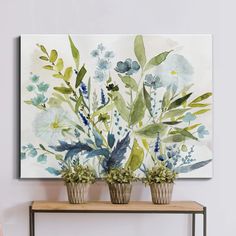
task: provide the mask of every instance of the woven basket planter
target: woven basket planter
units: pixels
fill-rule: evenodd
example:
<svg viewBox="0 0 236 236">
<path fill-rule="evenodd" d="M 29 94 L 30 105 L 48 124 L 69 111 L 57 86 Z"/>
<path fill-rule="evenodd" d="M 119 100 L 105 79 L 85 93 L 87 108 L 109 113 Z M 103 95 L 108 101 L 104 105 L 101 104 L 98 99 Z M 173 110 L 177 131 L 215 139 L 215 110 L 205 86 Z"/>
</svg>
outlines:
<svg viewBox="0 0 236 236">
<path fill-rule="evenodd" d="M 90 184 L 88 183 L 66 183 L 67 190 L 69 203 L 74 204 L 79 204 L 86 203 L 88 198 L 88 191 Z"/>
<path fill-rule="evenodd" d="M 115 183 L 113 184 L 108 184 L 109 187 L 110 197 L 112 204 L 128 204 L 130 200 L 130 197 L 132 188 L 132 184 L 127 184 Z"/>
<path fill-rule="evenodd" d="M 152 197 L 152 202 L 155 204 L 169 204 L 171 200 L 172 196 L 173 189 L 174 183 L 152 183 L 154 184 L 150 184 L 151 195 Z"/>
</svg>

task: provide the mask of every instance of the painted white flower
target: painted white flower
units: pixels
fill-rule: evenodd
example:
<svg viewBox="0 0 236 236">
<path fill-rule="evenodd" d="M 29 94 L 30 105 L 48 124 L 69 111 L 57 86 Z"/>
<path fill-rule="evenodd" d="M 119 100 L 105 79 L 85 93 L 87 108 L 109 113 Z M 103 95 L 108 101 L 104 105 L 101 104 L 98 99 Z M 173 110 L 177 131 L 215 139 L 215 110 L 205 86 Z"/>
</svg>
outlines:
<svg viewBox="0 0 236 236">
<path fill-rule="evenodd" d="M 193 68 L 192 66 L 184 56 L 177 54 L 170 54 L 163 63 L 160 64 L 156 72 L 156 74 L 160 79 L 163 86 L 167 87 L 170 85 L 174 85 L 179 89 L 180 89 L 187 85 L 191 82 L 193 73 Z"/>
<path fill-rule="evenodd" d="M 72 125 L 71 125 L 66 112 L 63 109 L 59 108 L 52 108 L 45 111 L 43 111 L 37 115 L 37 116 L 33 123 L 34 131 L 37 137 L 41 138 L 44 141 L 48 143 L 48 145 L 54 145 L 58 143 L 58 140 L 64 140 L 65 136 L 63 135 L 63 131 L 70 129 Z"/>
</svg>

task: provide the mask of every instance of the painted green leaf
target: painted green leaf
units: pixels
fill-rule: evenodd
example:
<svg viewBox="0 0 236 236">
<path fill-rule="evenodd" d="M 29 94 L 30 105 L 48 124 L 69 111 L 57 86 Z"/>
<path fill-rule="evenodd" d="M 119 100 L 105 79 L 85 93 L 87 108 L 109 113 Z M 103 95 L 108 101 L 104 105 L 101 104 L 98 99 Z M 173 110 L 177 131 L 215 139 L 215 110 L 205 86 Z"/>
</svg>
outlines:
<svg viewBox="0 0 236 236">
<path fill-rule="evenodd" d="M 59 94 L 54 92 L 55 93 L 52 93 L 53 96 L 62 101 L 65 102 L 66 100 L 63 96 Z"/>
<path fill-rule="evenodd" d="M 79 68 L 80 56 L 78 49 L 76 47 L 73 42 L 71 37 L 69 36 L 68 35 L 69 39 L 70 45 L 73 58 L 77 69 Z"/>
<path fill-rule="evenodd" d="M 129 125 L 134 125 L 143 119 L 145 112 L 146 108 L 143 94 L 143 90 L 140 90 L 140 91 L 136 97 L 132 105 L 130 113 L 130 118 Z"/>
<path fill-rule="evenodd" d="M 54 87 L 54 90 L 59 92 L 63 94 L 71 94 L 72 92 L 73 91 L 69 88 L 63 87 Z"/>
<path fill-rule="evenodd" d="M 39 146 L 42 150 L 46 151 L 46 149 L 43 144 L 39 144 Z"/>
<path fill-rule="evenodd" d="M 184 114 L 186 111 L 190 110 L 190 108 L 185 108 L 187 109 L 176 109 L 167 111 L 162 118 L 164 121 L 164 119 L 175 118 L 176 116 L 180 116 Z"/>
<path fill-rule="evenodd" d="M 178 132 L 173 130 L 172 130 L 168 132 L 168 135 L 171 135 L 178 134 Z"/>
<path fill-rule="evenodd" d="M 168 87 L 164 94 L 162 102 L 162 111 L 165 111 L 169 105 L 170 103 L 170 99 L 171 93 L 169 88 Z"/>
<path fill-rule="evenodd" d="M 52 76 L 55 78 L 63 79 L 63 75 L 59 74 L 53 74 Z"/>
<path fill-rule="evenodd" d="M 27 100 L 23 102 L 27 103 L 25 104 L 31 105 L 32 103 L 32 101 L 31 100 Z"/>
<path fill-rule="evenodd" d="M 201 123 L 197 123 L 199 124 L 195 124 L 191 126 L 186 127 L 183 129 L 190 131 L 188 130 L 192 130 L 201 125 Z"/>
<path fill-rule="evenodd" d="M 199 140 L 189 132 L 186 130 L 185 129 L 175 128 L 176 131 L 180 134 L 186 137 L 194 140 Z"/>
<path fill-rule="evenodd" d="M 79 108 L 83 100 L 83 96 L 80 95 L 80 96 L 76 102 L 75 107 L 75 112 L 78 113 Z"/>
<path fill-rule="evenodd" d="M 143 36 L 142 35 L 138 35 L 135 37 L 134 44 L 134 51 L 137 59 L 142 68 L 144 68 L 144 67 L 146 63 L 146 57 L 145 48 L 143 40 Z"/>
<path fill-rule="evenodd" d="M 48 55 L 46 48 L 42 45 L 37 45 L 41 50 L 41 51 L 47 55 Z"/>
<path fill-rule="evenodd" d="M 45 65 L 44 67 L 43 65 L 43 68 L 49 70 L 53 70 L 53 66 L 49 65 Z"/>
<path fill-rule="evenodd" d="M 157 66 L 163 62 L 167 57 L 168 55 L 171 51 L 166 51 L 164 52 L 163 52 L 152 58 L 147 64 L 144 69 L 145 71 L 150 69 L 155 66 Z"/>
<path fill-rule="evenodd" d="M 111 103 L 107 105 L 98 110 L 97 110 L 92 114 L 92 118 L 93 118 L 100 115 L 100 114 L 104 114 L 107 113 L 113 109 L 115 105 L 114 103 Z"/>
<path fill-rule="evenodd" d="M 89 109 L 88 105 L 85 101 L 82 93 L 80 89 L 79 94 L 80 92 L 80 97 L 82 97 L 82 102 L 85 107 L 89 110 Z"/>
<path fill-rule="evenodd" d="M 63 79 L 66 81 L 69 81 L 71 77 L 73 72 L 72 67 L 68 67 L 68 69 L 67 67 L 64 73 Z"/>
<path fill-rule="evenodd" d="M 194 103 L 198 103 L 201 102 L 201 101 L 206 99 L 210 97 L 211 95 L 212 97 L 212 93 L 211 92 L 207 92 L 209 93 L 206 93 L 200 96 L 193 100 L 190 104 Z"/>
<path fill-rule="evenodd" d="M 135 134 L 146 138 L 156 138 L 158 133 L 162 133 L 165 129 L 167 127 L 163 124 L 157 123 L 159 124 L 151 124 L 144 127 L 138 130 L 134 131 Z"/>
<path fill-rule="evenodd" d="M 130 88 L 136 92 L 138 91 L 138 87 L 137 83 L 132 77 L 128 76 L 123 76 L 119 74 L 119 78 L 120 77 L 122 81 L 128 89 L 129 88 Z"/>
<path fill-rule="evenodd" d="M 76 128 L 83 132 L 85 132 L 82 126 L 81 126 L 77 124 L 76 123 Z"/>
<path fill-rule="evenodd" d="M 202 109 L 198 111 L 193 113 L 195 115 L 200 115 L 205 113 L 211 110 L 209 109 Z"/>
<path fill-rule="evenodd" d="M 210 105 L 210 104 L 194 103 L 191 104 L 191 102 L 188 106 L 192 108 L 201 107 L 206 107 Z"/>
<path fill-rule="evenodd" d="M 56 65 L 54 67 L 57 72 L 61 72 L 62 71 L 64 67 L 64 63 L 62 58 L 59 58 L 57 61 Z"/>
<path fill-rule="evenodd" d="M 145 86 L 143 86 L 143 93 L 146 107 L 148 110 L 151 116 L 152 116 L 151 101 L 151 96 L 150 95 L 145 88 Z"/>
<path fill-rule="evenodd" d="M 84 65 L 83 65 L 79 72 L 78 73 L 76 79 L 76 83 L 75 87 L 78 88 L 78 87 L 82 81 L 87 71 Z"/>
<path fill-rule="evenodd" d="M 170 110 L 176 108 L 180 106 L 186 101 L 187 101 L 187 99 L 193 94 L 191 93 L 190 93 L 186 95 L 178 99 L 177 99 L 170 104 L 168 108 L 168 110 Z"/>
<path fill-rule="evenodd" d="M 88 83 L 88 99 L 90 99 L 91 89 L 91 78 L 89 76 Z"/>
<path fill-rule="evenodd" d="M 179 94 L 183 94 L 183 93 L 187 94 L 187 93 L 190 89 L 191 88 L 192 88 L 194 84 L 192 83 L 188 85 L 185 85 L 183 89 L 179 92 Z"/>
<path fill-rule="evenodd" d="M 112 82 L 112 79 L 110 74 L 109 73 L 109 77 L 107 81 L 106 80 L 106 84 L 108 84 Z"/>
<path fill-rule="evenodd" d="M 128 107 L 127 109 L 126 103 L 124 99 L 120 93 L 116 91 L 114 92 L 113 93 L 113 100 L 116 107 L 121 116 L 124 120 L 128 122 L 129 120 L 129 112 L 130 114 Z"/>
<path fill-rule="evenodd" d="M 176 167 L 175 170 L 178 173 L 187 173 L 196 169 L 198 169 L 208 164 L 212 161 L 212 159 L 208 159 L 210 160 L 202 161 L 192 164 L 183 166 Z"/>
<path fill-rule="evenodd" d="M 54 97 L 50 97 L 48 103 L 49 106 L 52 107 L 60 107 L 62 102 L 62 101 Z"/>
<path fill-rule="evenodd" d="M 180 134 L 174 134 L 176 135 L 172 135 L 167 137 L 162 140 L 164 143 L 170 143 L 177 142 L 181 142 L 185 141 L 185 136 L 184 136 Z"/>
<path fill-rule="evenodd" d="M 170 125 L 175 125 L 180 123 L 183 121 L 165 121 L 167 122 L 162 122 L 163 124 Z"/>
<path fill-rule="evenodd" d="M 201 125 L 202 124 L 197 124 L 183 128 L 183 130 L 187 130 L 188 131 L 192 130 Z M 168 133 L 170 134 L 178 134 L 179 132 L 180 131 L 175 131 L 177 130 L 173 131 L 173 130 Z"/>
<path fill-rule="evenodd" d="M 63 161 L 63 155 L 59 154 L 55 154 L 55 159 L 59 161 Z"/>
<path fill-rule="evenodd" d="M 136 139 L 134 139 L 134 141 L 129 158 L 125 165 L 125 168 L 129 168 L 133 171 L 136 171 L 141 165 L 143 161 L 144 157 L 144 152 L 143 148 L 139 145 Z"/>
<path fill-rule="evenodd" d="M 142 143 L 146 150 L 149 151 L 149 145 L 146 139 L 143 138 L 142 141 Z"/>
<path fill-rule="evenodd" d="M 51 50 L 50 54 L 49 61 L 53 63 L 55 62 L 58 56 L 58 54 L 56 50 L 54 49 L 52 50 Z"/>
<path fill-rule="evenodd" d="M 181 147 L 181 151 L 186 152 L 188 151 L 188 149 L 186 145 L 184 143 Z"/>
<path fill-rule="evenodd" d="M 47 61 L 49 60 L 48 57 L 44 56 L 42 56 L 38 57 L 42 60 Z"/>
</svg>

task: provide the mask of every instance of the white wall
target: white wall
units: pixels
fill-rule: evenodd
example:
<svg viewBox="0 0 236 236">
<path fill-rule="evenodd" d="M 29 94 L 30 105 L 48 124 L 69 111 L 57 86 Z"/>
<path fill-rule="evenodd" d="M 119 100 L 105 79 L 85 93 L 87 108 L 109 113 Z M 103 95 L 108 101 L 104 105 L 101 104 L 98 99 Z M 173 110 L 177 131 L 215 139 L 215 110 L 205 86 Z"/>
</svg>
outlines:
<svg viewBox="0 0 236 236">
<path fill-rule="evenodd" d="M 61 181 L 25 181 L 17 179 L 18 160 L 17 151 L 17 137 L 18 97 L 17 90 L 19 78 L 18 53 L 17 37 L 24 33 L 183 33 L 212 33 L 214 40 L 213 46 L 214 60 L 214 178 L 210 180 L 181 180 L 176 183 L 174 194 L 174 199 L 196 200 L 205 204 L 208 208 L 208 236 L 229 235 L 235 235 L 236 230 L 235 217 L 235 193 L 233 181 L 236 162 L 235 151 L 235 107 L 234 98 L 236 82 L 235 50 L 236 34 L 234 24 L 236 20 L 234 1 L 220 0 L 167 0 L 163 1 L 159 0 L 72 0 L 0 0 L 0 28 L 1 32 L 0 43 L 0 102 L 1 106 L 0 127 L 0 146 L 1 150 L 0 175 L 0 220 L 3 224 L 5 236 L 28 236 L 28 207 L 31 200 L 45 199 L 50 200 L 66 199 L 65 190 Z M 119 235 L 140 236 L 149 233 L 155 235 L 170 235 L 181 236 L 190 235 L 190 229 L 187 224 L 190 223 L 190 218 L 185 216 L 151 215 L 69 215 L 45 215 L 37 215 L 37 235 L 45 236 L 54 235 L 61 236 L 88 235 Z M 94 188 L 90 199 L 108 199 L 108 191 L 103 183 L 98 183 Z M 132 199 L 150 199 L 149 191 L 140 185 L 135 185 Z M 197 235 L 201 235 L 199 222 Z"/>
</svg>

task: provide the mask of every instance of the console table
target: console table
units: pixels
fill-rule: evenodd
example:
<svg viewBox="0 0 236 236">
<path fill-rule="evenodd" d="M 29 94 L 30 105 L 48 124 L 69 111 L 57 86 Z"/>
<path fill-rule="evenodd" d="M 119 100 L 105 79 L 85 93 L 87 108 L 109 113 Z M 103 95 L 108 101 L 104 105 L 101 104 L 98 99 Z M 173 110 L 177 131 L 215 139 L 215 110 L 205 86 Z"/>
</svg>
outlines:
<svg viewBox="0 0 236 236">
<path fill-rule="evenodd" d="M 203 236 L 207 235 L 206 229 L 207 219 L 207 214 L 206 207 L 196 202 L 192 201 L 178 201 L 172 202 L 167 205 L 155 205 L 150 202 L 138 201 L 127 204 L 117 204 L 115 205 L 108 202 L 99 201 L 95 202 L 90 202 L 86 204 L 70 204 L 67 202 L 59 202 L 37 201 L 33 201 L 29 208 L 30 230 L 30 236 L 35 236 L 35 214 L 38 213 L 124 213 L 141 214 L 139 213 L 148 214 L 182 214 L 192 214 L 192 236 L 195 236 L 195 218 L 196 214 L 203 214 Z"/>
</svg>

